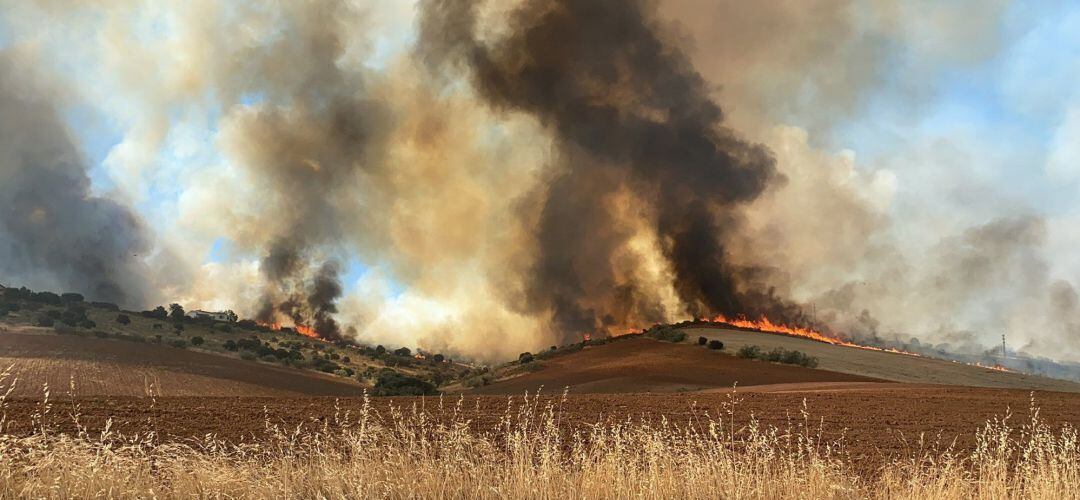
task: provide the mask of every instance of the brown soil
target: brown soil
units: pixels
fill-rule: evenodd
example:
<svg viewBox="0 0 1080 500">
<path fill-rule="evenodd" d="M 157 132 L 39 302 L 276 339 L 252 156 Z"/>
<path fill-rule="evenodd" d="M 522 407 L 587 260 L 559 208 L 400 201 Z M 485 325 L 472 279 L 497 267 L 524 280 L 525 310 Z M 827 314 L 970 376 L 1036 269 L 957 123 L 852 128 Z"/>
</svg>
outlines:
<svg viewBox="0 0 1080 500">
<path fill-rule="evenodd" d="M 541 397 L 540 409 L 548 402 L 559 405 L 559 424 L 567 429 L 580 429 L 595 422 L 645 419 L 654 422 L 663 417 L 676 426 L 701 421 L 707 415 L 742 428 L 753 417 L 763 425 L 789 429 L 805 424 L 815 436 L 819 429 L 826 440 L 842 440 L 851 456 L 874 463 L 927 448 L 941 448 L 954 443 L 962 450 L 972 447 L 974 433 L 990 419 L 1011 414 L 1014 427 L 1026 423 L 1032 398 L 1040 410 L 1040 419 L 1054 427 L 1066 424 L 1080 427 L 1080 394 L 916 385 L 907 384 L 827 383 L 814 386 L 760 386 L 752 391 L 739 391 L 735 394 L 715 393 L 675 394 L 597 394 Z M 365 402 L 359 398 L 139 398 L 53 399 L 47 423 L 59 431 L 75 431 L 71 414 L 78 412 L 80 423 L 92 432 L 103 428 L 107 419 L 112 418 L 112 430 L 127 434 L 154 430 L 167 439 L 199 438 L 210 433 L 232 441 L 262 439 L 266 434 L 266 424 L 278 424 L 293 431 L 298 424 L 310 428 L 334 425 L 334 416 L 356 415 Z M 450 396 L 442 398 L 372 398 L 370 404 L 375 411 L 385 416 L 393 405 L 408 415 L 414 407 L 439 419 L 458 418 L 469 421 L 475 429 L 494 431 L 504 417 L 517 415 L 522 396 Z M 42 402 L 28 399 L 8 400 L 3 409 L 11 433 L 30 433 L 31 416 L 42 411 Z"/>
<path fill-rule="evenodd" d="M 474 389 L 476 394 L 521 394 L 541 389 L 557 392 L 567 388 L 573 393 L 677 392 L 777 384 L 832 382 L 879 382 L 883 380 L 863 376 L 739 358 L 727 353 L 713 351 L 697 345 L 668 343 L 644 337 L 634 337 L 601 345 L 585 347 L 582 351 L 534 362 L 540 368 L 536 371 Z"/>
<path fill-rule="evenodd" d="M 36 334 L 24 329 L 20 332 L 8 331 L 0 333 L 0 372 L 11 366 L 11 373 L 2 390 L 15 378 L 13 396 L 42 397 L 46 384 L 53 398 L 63 395 L 88 396 L 232 396 L 237 395 L 286 397 L 309 396 L 354 396 L 362 394 L 363 387 L 346 379 L 195 351 L 154 344 L 57 335 L 50 333 Z"/>
</svg>

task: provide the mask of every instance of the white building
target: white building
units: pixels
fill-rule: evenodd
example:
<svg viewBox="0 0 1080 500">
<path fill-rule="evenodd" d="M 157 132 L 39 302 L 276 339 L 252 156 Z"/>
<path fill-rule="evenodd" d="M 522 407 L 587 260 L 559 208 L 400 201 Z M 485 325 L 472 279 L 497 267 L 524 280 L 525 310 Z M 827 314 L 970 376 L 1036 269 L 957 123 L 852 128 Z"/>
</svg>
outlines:
<svg viewBox="0 0 1080 500">
<path fill-rule="evenodd" d="M 237 315 L 230 310 L 216 312 L 197 310 L 187 311 L 186 317 L 187 316 L 194 319 L 210 319 L 216 321 L 235 322 L 237 319 Z"/>
</svg>

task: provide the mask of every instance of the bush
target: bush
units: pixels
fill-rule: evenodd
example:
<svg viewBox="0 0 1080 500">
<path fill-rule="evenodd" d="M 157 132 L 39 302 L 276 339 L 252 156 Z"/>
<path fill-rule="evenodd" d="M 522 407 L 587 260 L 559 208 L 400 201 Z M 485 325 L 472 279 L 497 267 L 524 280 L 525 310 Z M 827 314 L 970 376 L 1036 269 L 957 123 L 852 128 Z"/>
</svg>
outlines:
<svg viewBox="0 0 1080 500">
<path fill-rule="evenodd" d="M 130 324 L 131 321 L 129 316 L 125 314 L 119 314 L 116 318 L 116 322 L 122 325 L 126 325 Z"/>
<path fill-rule="evenodd" d="M 86 329 L 92 329 L 96 327 L 96 322 L 93 321 L 89 319 L 84 319 L 79 322 L 79 326 Z"/>
<path fill-rule="evenodd" d="M 698 341 L 698 345 L 702 345 L 703 346 L 707 344 L 708 343 L 708 339 L 706 337 L 700 336 L 699 335 Z"/>
<path fill-rule="evenodd" d="M 411 350 L 405 346 L 394 351 L 394 354 L 398 356 L 407 357 L 411 356 Z"/>
<path fill-rule="evenodd" d="M 109 333 L 102 331 L 95 331 L 94 334 L 96 337 L 104 339 L 109 337 Z"/>
<path fill-rule="evenodd" d="M 249 351 L 245 351 L 240 354 L 240 358 L 244 360 L 252 361 L 257 359 L 257 356 L 253 353 Z"/>
<path fill-rule="evenodd" d="M 47 315 L 42 315 L 38 316 L 35 322 L 35 325 L 41 327 L 54 327 L 54 319 Z"/>
<path fill-rule="evenodd" d="M 753 359 L 758 358 L 761 354 L 761 350 L 759 346 L 753 345 L 748 345 L 741 348 L 737 351 L 737 356 L 741 358 Z"/>
<path fill-rule="evenodd" d="M 60 296 L 54 293 L 50 292 L 38 292 L 33 294 L 28 298 L 33 301 L 47 304 L 54 305 L 58 305 L 62 304 L 62 300 Z"/>
<path fill-rule="evenodd" d="M 256 329 L 258 325 L 255 321 L 249 319 L 245 319 L 237 322 L 237 326 L 242 329 L 247 330 L 252 330 Z"/>
<path fill-rule="evenodd" d="M 717 340 L 712 340 L 707 343 L 707 347 L 712 350 L 721 350 L 724 348 L 724 344 L 721 341 Z"/>
<path fill-rule="evenodd" d="M 385 347 L 381 345 L 377 345 L 375 349 L 375 353 L 376 355 L 380 355 L 385 354 L 386 350 L 386 348 Z"/>
<path fill-rule="evenodd" d="M 524 364 L 531 363 L 534 359 L 533 355 L 529 352 L 524 352 L 519 355 L 519 363 Z"/>
<path fill-rule="evenodd" d="M 112 311 L 119 311 L 120 309 L 118 305 L 113 303 L 105 302 L 89 302 L 89 306 L 97 308 Z"/>
<path fill-rule="evenodd" d="M 444 355 L 440 354 L 435 354 L 432 358 L 434 362 L 439 363 L 441 363 L 445 361 L 445 359 Z"/>
<path fill-rule="evenodd" d="M 437 393 L 435 386 L 431 383 L 418 378 L 402 374 L 393 370 L 383 370 L 379 374 L 372 393 L 376 396 L 409 396 L 432 395 Z"/>
<path fill-rule="evenodd" d="M 83 295 L 76 293 L 72 293 L 64 293 L 60 296 L 63 302 L 72 303 L 82 302 L 85 300 Z"/>
<path fill-rule="evenodd" d="M 232 340 L 227 340 L 224 344 L 223 346 L 226 350 L 231 351 L 237 351 L 238 347 L 236 342 Z"/>
<path fill-rule="evenodd" d="M 765 361 L 804 366 L 803 367 L 813 368 L 817 366 L 818 362 L 817 358 L 807 355 L 800 351 L 781 348 L 775 348 L 767 352 L 763 352 L 758 346 L 745 346 L 738 351 L 738 357 L 758 359 Z"/>
<path fill-rule="evenodd" d="M 203 344 L 204 344 L 205 340 L 200 336 L 196 336 L 191 339 L 191 344 L 194 346 L 199 346 Z"/>
<path fill-rule="evenodd" d="M 176 348 L 186 348 L 188 342 L 182 339 L 175 339 L 171 341 L 170 340 L 169 345 Z"/>
<path fill-rule="evenodd" d="M 684 341 L 687 337 L 686 333 L 665 325 L 660 326 L 655 326 L 645 331 L 646 336 L 662 341 L 671 342 L 675 343 Z"/>
</svg>

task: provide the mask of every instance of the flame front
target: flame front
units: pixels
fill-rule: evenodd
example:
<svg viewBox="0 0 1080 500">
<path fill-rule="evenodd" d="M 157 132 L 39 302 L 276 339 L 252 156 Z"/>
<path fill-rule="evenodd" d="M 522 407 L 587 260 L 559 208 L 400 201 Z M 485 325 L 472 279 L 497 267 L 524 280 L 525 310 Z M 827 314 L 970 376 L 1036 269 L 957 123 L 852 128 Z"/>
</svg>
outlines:
<svg viewBox="0 0 1080 500">
<path fill-rule="evenodd" d="M 320 338 L 315 329 L 309 326 L 303 325 L 295 325 L 294 329 L 298 333 L 305 336 L 313 338 Z"/>
<path fill-rule="evenodd" d="M 712 322 L 726 324 L 740 328 L 752 329 L 770 333 L 775 333 L 807 338 L 835 345 L 842 345 L 856 347 L 865 347 L 856 345 L 805 327 L 796 327 L 774 323 L 765 316 L 757 320 L 749 320 L 745 318 L 728 318 L 723 315 L 719 315 L 711 319 Z"/>
<path fill-rule="evenodd" d="M 291 327 L 295 332 L 308 337 L 316 339 L 321 339 L 316 330 L 312 327 L 305 325 L 298 324 Z M 279 331 L 283 328 L 281 324 L 277 322 L 265 322 L 257 321 L 256 324 L 274 331 Z"/>
</svg>

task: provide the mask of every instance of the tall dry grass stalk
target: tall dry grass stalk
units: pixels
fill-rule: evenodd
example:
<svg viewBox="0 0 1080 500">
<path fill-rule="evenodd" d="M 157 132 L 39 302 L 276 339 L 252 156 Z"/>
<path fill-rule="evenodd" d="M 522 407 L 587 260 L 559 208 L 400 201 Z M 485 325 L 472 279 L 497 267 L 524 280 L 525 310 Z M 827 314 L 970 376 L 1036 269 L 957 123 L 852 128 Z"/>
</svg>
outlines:
<svg viewBox="0 0 1080 500">
<path fill-rule="evenodd" d="M 508 408 L 498 427 L 485 432 L 471 430 L 458 401 L 440 409 L 452 417 L 437 420 L 415 405 L 378 414 L 366 402 L 356 414 L 338 410 L 322 427 L 286 429 L 267 424 L 270 437 L 256 443 L 230 444 L 210 436 L 188 443 L 162 441 L 151 431 L 139 436 L 119 436 L 109 429 L 62 434 L 49 430 L 49 412 L 58 413 L 59 402 L 44 402 L 32 435 L 0 436 L 0 498 L 714 498 L 1077 498 L 1080 494 L 1080 450 L 1074 429 L 1052 432 L 1034 414 L 1029 424 L 1012 429 L 1001 420 L 988 423 L 977 436 L 978 446 L 971 453 L 926 453 L 887 465 L 870 477 L 856 473 L 839 444 L 825 442 L 805 420 L 785 432 L 756 425 L 735 429 L 728 418 L 706 416 L 688 425 L 636 422 L 596 425 L 574 433 L 560 427 L 559 403 L 519 397 Z"/>
</svg>

